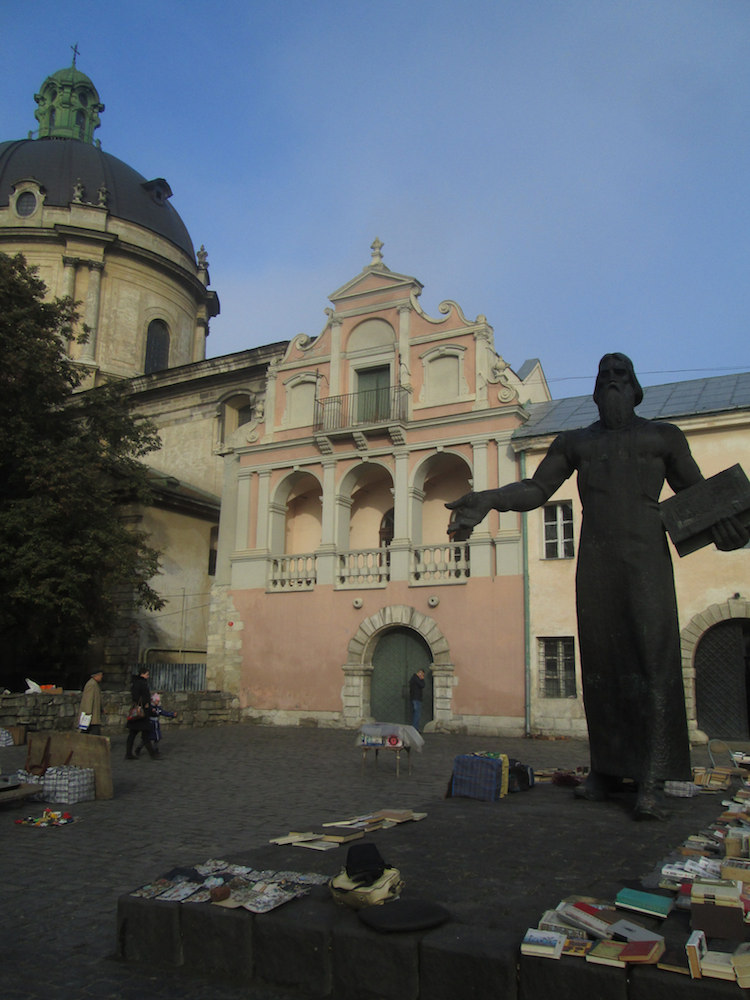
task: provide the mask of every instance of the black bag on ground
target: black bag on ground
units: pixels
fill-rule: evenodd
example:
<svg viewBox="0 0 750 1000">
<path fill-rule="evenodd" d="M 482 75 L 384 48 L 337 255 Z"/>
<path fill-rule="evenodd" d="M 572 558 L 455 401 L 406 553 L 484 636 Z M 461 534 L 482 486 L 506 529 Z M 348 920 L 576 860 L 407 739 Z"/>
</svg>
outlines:
<svg viewBox="0 0 750 1000">
<path fill-rule="evenodd" d="M 535 781 L 533 768 L 516 759 L 509 758 L 509 771 L 508 792 L 526 791 L 534 786 Z"/>
<path fill-rule="evenodd" d="M 347 876 L 353 881 L 363 885 L 370 885 L 382 876 L 386 865 L 375 844 L 371 843 L 362 843 L 349 846 L 345 868 Z"/>
</svg>

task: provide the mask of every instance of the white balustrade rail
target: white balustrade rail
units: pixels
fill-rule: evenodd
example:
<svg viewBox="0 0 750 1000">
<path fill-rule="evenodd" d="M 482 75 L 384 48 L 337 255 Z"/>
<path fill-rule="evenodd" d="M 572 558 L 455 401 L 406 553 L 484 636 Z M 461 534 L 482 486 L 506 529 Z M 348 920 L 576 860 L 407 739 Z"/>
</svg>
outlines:
<svg viewBox="0 0 750 1000">
<path fill-rule="evenodd" d="M 469 546 L 463 543 L 457 544 L 446 543 L 437 545 L 415 547 L 412 553 L 411 583 L 455 582 L 470 578 Z"/>
<path fill-rule="evenodd" d="M 337 586 L 342 588 L 384 584 L 390 580 L 390 558 L 387 546 L 374 549 L 352 550 L 338 554 Z"/>
<path fill-rule="evenodd" d="M 275 557 L 270 560 L 270 570 L 268 584 L 268 589 L 272 591 L 297 591 L 313 589 L 317 581 L 317 558 L 315 554 L 295 554 Z"/>
</svg>

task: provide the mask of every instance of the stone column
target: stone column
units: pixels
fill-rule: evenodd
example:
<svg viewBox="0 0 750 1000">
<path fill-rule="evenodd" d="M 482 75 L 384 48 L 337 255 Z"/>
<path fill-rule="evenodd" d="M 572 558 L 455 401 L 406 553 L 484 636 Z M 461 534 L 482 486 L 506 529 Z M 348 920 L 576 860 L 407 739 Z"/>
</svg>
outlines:
<svg viewBox="0 0 750 1000">
<path fill-rule="evenodd" d="M 408 512 L 409 501 L 408 480 L 408 464 L 409 452 L 404 449 L 394 452 L 395 469 L 394 480 L 394 537 L 389 548 L 390 554 L 390 570 L 391 580 L 409 580 L 409 565 L 411 550 L 411 538 L 409 533 Z"/>
<path fill-rule="evenodd" d="M 89 327 L 88 340 L 83 346 L 81 360 L 91 362 L 95 361 L 97 334 L 98 330 L 101 290 L 101 279 L 104 266 L 103 262 L 87 261 L 86 265 L 90 270 L 88 291 L 85 300 L 84 323 Z"/>
<path fill-rule="evenodd" d="M 75 288 L 76 272 L 78 261 L 75 257 L 63 256 L 63 264 L 62 287 L 60 293 L 62 297 L 68 297 L 75 300 Z M 64 348 L 67 354 L 71 355 L 72 341 L 65 341 Z"/>
<path fill-rule="evenodd" d="M 469 542 L 471 566 L 471 574 L 475 577 L 488 577 L 492 575 L 492 542 L 489 528 L 486 518 L 474 531 Z M 473 491 L 480 491 L 488 488 L 488 441 L 472 441 L 473 455 Z"/>
<path fill-rule="evenodd" d="M 264 470 L 259 473 L 258 506 L 256 513 L 257 522 L 256 535 L 256 545 L 257 549 L 268 549 L 269 542 L 268 537 L 268 529 L 270 485 L 271 471 Z"/>
<path fill-rule="evenodd" d="M 321 519 L 321 541 L 317 551 L 317 582 L 321 584 L 333 584 L 335 579 L 337 555 L 335 533 L 335 524 L 336 504 L 335 487 L 336 459 L 323 460 L 323 489 Z"/>
</svg>

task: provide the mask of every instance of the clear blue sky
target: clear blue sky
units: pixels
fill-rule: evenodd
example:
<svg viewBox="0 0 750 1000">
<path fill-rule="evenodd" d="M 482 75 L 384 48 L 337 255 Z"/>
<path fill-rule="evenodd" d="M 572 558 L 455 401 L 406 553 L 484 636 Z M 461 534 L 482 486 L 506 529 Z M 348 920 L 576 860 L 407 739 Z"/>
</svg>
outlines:
<svg viewBox="0 0 750 1000">
<path fill-rule="evenodd" d="M 71 63 L 71 44 L 79 45 L 78 68 L 92 78 L 106 107 L 97 134 L 104 148 L 149 177 L 164 176 L 196 247 L 204 243 L 223 312 L 212 324 L 208 353 L 213 356 L 322 330 L 329 294 L 369 264 L 372 239 L 383 240 L 385 264 L 424 283 L 422 306 L 434 316 L 442 299 L 455 299 L 470 319 L 484 313 L 494 328 L 497 351 L 517 370 L 527 357 L 540 357 L 555 397 L 588 393 L 600 354 L 619 349 L 631 355 L 644 384 L 750 369 L 750 3 L 746 0 L 280 0 L 128 0 L 119 4 L 90 0 L 39 0 L 28 7 L 0 0 L 0 28 L 4 40 L 0 139 L 24 138 L 35 126 L 33 96 L 47 75 Z"/>
</svg>

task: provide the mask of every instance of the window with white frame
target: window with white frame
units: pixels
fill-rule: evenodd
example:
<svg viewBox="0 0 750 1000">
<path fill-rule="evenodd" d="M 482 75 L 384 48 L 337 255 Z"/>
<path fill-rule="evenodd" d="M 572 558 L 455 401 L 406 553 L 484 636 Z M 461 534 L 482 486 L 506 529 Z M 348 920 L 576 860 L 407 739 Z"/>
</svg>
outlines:
<svg viewBox="0 0 750 1000">
<path fill-rule="evenodd" d="M 570 637 L 554 637 L 538 639 L 539 663 L 539 693 L 542 698 L 576 698 L 575 657 L 574 639 Z"/>
<path fill-rule="evenodd" d="M 572 504 L 569 500 L 546 505 L 543 509 L 544 529 L 544 559 L 550 559 L 572 558 L 574 554 L 573 521 Z"/>
</svg>

